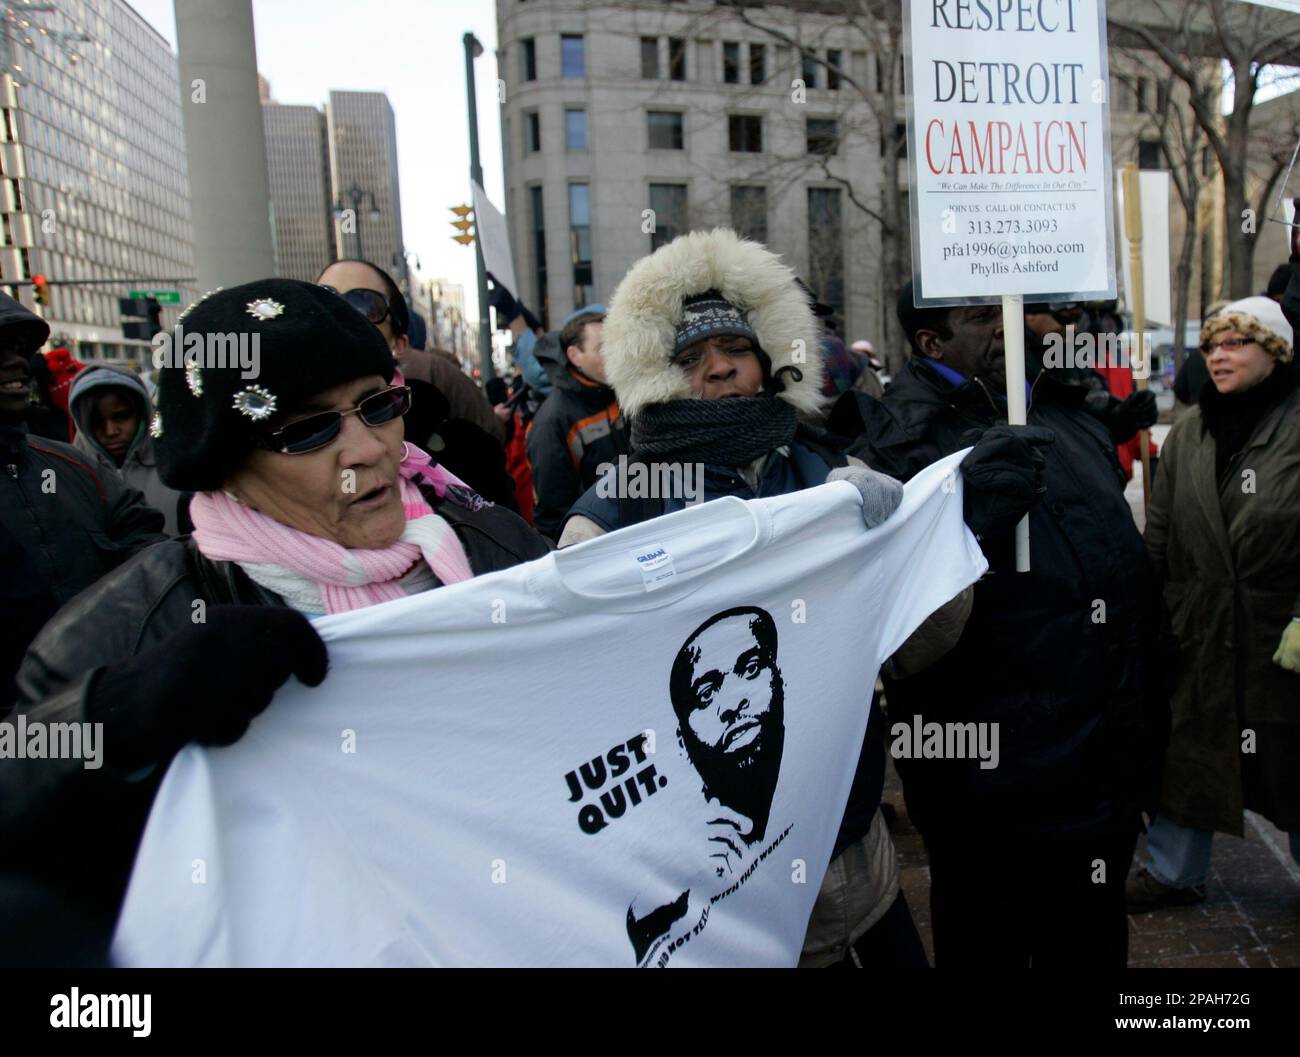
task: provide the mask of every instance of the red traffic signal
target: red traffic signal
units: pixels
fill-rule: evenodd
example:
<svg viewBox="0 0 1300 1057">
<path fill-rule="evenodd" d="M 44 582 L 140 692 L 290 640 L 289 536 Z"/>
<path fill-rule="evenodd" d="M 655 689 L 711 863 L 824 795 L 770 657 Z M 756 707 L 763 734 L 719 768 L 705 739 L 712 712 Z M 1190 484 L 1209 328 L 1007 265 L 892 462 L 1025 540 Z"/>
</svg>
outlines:
<svg viewBox="0 0 1300 1057">
<path fill-rule="evenodd" d="M 43 274 L 35 274 L 32 278 L 35 300 L 42 305 L 49 305 L 49 290 L 46 278 Z"/>
</svg>

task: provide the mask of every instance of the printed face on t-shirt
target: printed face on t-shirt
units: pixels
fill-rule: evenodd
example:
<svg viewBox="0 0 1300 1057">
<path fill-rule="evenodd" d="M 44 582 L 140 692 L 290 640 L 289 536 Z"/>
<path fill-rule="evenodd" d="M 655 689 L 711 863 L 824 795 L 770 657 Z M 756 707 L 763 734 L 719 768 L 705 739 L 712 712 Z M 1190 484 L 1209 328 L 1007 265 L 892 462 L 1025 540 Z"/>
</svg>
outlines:
<svg viewBox="0 0 1300 1057">
<path fill-rule="evenodd" d="M 670 679 L 670 692 L 686 752 L 703 779 L 705 795 L 747 815 L 756 824 L 749 841 L 762 837 L 778 776 L 784 736 L 784 682 L 776 662 L 777 630 L 769 614 L 757 608 L 740 608 L 715 615 L 692 634 L 677 655 Z"/>
</svg>

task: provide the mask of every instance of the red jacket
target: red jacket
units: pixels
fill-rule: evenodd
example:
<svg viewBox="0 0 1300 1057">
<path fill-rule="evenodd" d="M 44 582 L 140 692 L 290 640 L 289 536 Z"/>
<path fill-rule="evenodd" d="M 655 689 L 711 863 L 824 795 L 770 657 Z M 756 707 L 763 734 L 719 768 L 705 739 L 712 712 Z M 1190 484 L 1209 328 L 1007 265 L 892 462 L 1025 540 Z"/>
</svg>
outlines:
<svg viewBox="0 0 1300 1057">
<path fill-rule="evenodd" d="M 1099 366 L 1094 369 L 1101 375 L 1112 395 L 1121 400 L 1126 398 L 1136 389 L 1131 368 L 1124 366 Z M 1133 462 L 1141 458 L 1139 443 L 1139 435 L 1135 433 L 1129 440 L 1116 445 L 1117 457 L 1128 481 L 1133 477 Z M 1157 447 L 1148 435 L 1150 455 L 1154 458 L 1158 453 Z"/>
<path fill-rule="evenodd" d="M 57 347 L 44 354 L 52 376 L 49 391 L 50 400 L 56 406 L 70 419 L 70 442 L 75 436 L 75 426 L 72 422 L 69 404 L 71 384 L 77 375 L 85 367 L 66 347 Z"/>
</svg>

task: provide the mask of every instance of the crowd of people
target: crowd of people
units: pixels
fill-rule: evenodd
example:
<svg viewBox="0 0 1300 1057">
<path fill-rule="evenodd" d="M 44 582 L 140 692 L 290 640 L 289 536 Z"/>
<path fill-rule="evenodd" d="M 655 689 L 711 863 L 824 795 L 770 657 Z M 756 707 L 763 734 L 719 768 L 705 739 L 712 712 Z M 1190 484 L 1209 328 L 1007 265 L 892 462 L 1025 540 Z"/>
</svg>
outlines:
<svg viewBox="0 0 1300 1057">
<path fill-rule="evenodd" d="M 1292 351 L 1300 312 L 1300 259 L 1279 292 L 1225 304 L 1200 330 L 1205 375 L 1159 453 L 1144 537 L 1123 494 L 1156 401 L 1125 374 L 1048 365 L 1052 337 L 1117 326 L 1114 305 L 1026 305 L 1027 425 L 1008 425 L 1004 322 L 999 305 L 916 308 L 909 286 L 896 304 L 907 360 L 887 379 L 869 341 L 846 346 L 826 325 L 826 310 L 774 253 L 727 230 L 684 234 L 633 265 L 606 304 L 583 305 L 550 330 L 500 285 L 491 294 L 499 325 L 512 331 L 513 374 L 480 390 L 451 355 L 432 347 L 393 278 L 369 261 L 335 261 L 312 283 L 266 277 L 204 295 L 182 314 L 187 334 L 254 332 L 261 343 L 256 378 L 235 364 L 167 363 L 148 376 L 41 351 L 50 336 L 45 320 L 0 294 L 0 606 L 5 616 L 0 719 L 103 724 L 104 766 L 87 770 L 80 759 L 0 758 L 0 936 L 14 961 L 103 960 L 150 806 L 171 758 L 185 743 L 234 743 L 292 675 L 311 688 L 326 679 L 329 652 L 309 619 L 438 589 L 717 497 L 765 498 L 846 479 L 859 490 L 867 530 L 894 513 L 907 479 L 961 449 L 965 520 L 989 561 L 989 573 L 930 615 L 861 694 L 873 714 L 800 959 L 801 966 L 922 967 L 929 963 L 904 895 L 882 795 L 887 765 L 883 717 L 997 724 L 1002 745 L 996 768 L 971 759 L 897 759 L 908 815 L 926 840 L 936 966 L 1124 966 L 1130 913 L 1203 900 L 1214 832 L 1239 834 L 1248 808 L 1284 829 L 1300 854 L 1300 372 Z M 697 488 L 649 496 L 610 490 L 611 467 L 699 467 Z M 1013 527 L 1029 516 L 1032 570 L 1016 572 Z M 1133 863 L 1144 830 L 1149 861 Z"/>
</svg>

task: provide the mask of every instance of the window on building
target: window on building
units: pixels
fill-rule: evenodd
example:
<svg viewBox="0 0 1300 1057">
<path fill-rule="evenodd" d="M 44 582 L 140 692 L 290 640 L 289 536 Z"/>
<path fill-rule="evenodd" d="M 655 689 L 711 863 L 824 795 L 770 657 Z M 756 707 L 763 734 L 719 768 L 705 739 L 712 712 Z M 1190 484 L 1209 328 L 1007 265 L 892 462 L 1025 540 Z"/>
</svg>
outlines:
<svg viewBox="0 0 1300 1057">
<path fill-rule="evenodd" d="M 669 38 L 669 75 L 671 80 L 678 81 L 683 81 L 687 80 L 686 69 L 686 42 L 684 38 Z"/>
<path fill-rule="evenodd" d="M 729 149 L 734 152 L 759 152 L 763 151 L 762 138 L 762 117 L 754 115 L 729 115 Z"/>
<path fill-rule="evenodd" d="M 684 118 L 681 112 L 655 111 L 647 111 L 648 144 L 651 149 L 681 150 L 684 146 Z"/>
<path fill-rule="evenodd" d="M 574 304 L 580 306 L 594 302 L 591 224 L 590 185 L 586 183 L 570 183 L 569 188 L 570 238 L 571 259 L 573 268 Z"/>
<path fill-rule="evenodd" d="M 1161 145 L 1158 141 L 1141 140 L 1138 146 L 1138 168 L 1144 170 L 1154 170 L 1163 168 Z"/>
<path fill-rule="evenodd" d="M 565 114 L 566 149 L 570 151 L 579 151 L 588 149 L 587 128 L 587 112 L 583 109 L 566 109 Z"/>
<path fill-rule="evenodd" d="M 659 43 L 657 37 L 640 37 L 640 46 L 641 78 L 646 79 L 659 79 Z"/>
<path fill-rule="evenodd" d="M 561 41 L 562 77 L 567 78 L 585 78 L 586 74 L 585 63 L 585 49 L 583 35 L 563 34 Z"/>
<path fill-rule="evenodd" d="M 524 38 L 521 42 L 521 76 L 524 81 L 535 81 L 537 77 L 535 42 L 534 38 Z"/>
<path fill-rule="evenodd" d="M 803 52 L 801 63 L 801 77 L 806 88 L 817 88 L 817 82 L 818 64 L 813 54 L 809 52 Z"/>
<path fill-rule="evenodd" d="M 827 51 L 827 90 L 839 90 L 841 86 L 841 70 L 842 54 L 840 50 L 832 49 Z"/>
<path fill-rule="evenodd" d="M 818 247 L 818 252 L 810 255 L 809 285 L 816 297 L 835 310 L 835 314 L 842 319 L 844 306 L 844 258 L 842 234 L 841 201 L 841 189 L 808 188 L 808 245 Z"/>
<path fill-rule="evenodd" d="M 808 117 L 806 123 L 807 150 L 809 154 L 827 156 L 832 156 L 837 153 L 839 140 L 838 121 L 832 118 L 818 118 Z"/>
<path fill-rule="evenodd" d="M 738 185 L 731 188 L 730 215 L 732 228 L 743 237 L 762 243 L 767 242 L 767 207 L 765 187 L 757 186 Z"/>
<path fill-rule="evenodd" d="M 534 275 L 540 321 L 545 327 L 548 317 L 548 292 L 546 262 L 546 246 L 543 204 L 543 191 L 541 186 L 529 187 L 529 206 Z"/>
<path fill-rule="evenodd" d="M 1148 112 L 1148 82 L 1146 78 L 1137 78 L 1135 85 L 1135 110 L 1138 112 Z"/>
<path fill-rule="evenodd" d="M 650 207 L 653 212 L 654 226 L 650 234 L 652 252 L 686 231 L 688 226 L 687 209 L 687 186 L 680 184 L 650 184 Z"/>
<path fill-rule="evenodd" d="M 1163 114 L 1168 111 L 1170 102 L 1169 95 L 1169 82 L 1161 81 L 1157 82 L 1156 99 L 1156 114 Z"/>
<path fill-rule="evenodd" d="M 530 153 L 541 151 L 540 132 L 540 119 L 538 111 L 528 111 L 524 113 L 525 144 L 525 151 Z"/>
<path fill-rule="evenodd" d="M 766 80 L 766 50 L 763 44 L 749 44 L 749 79 L 751 84 L 756 85 L 763 84 Z"/>
<path fill-rule="evenodd" d="M 740 44 L 735 42 L 723 42 L 723 79 L 726 84 L 740 84 Z"/>
</svg>

